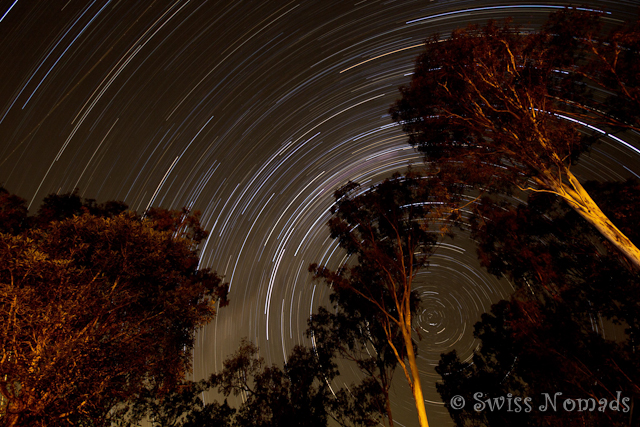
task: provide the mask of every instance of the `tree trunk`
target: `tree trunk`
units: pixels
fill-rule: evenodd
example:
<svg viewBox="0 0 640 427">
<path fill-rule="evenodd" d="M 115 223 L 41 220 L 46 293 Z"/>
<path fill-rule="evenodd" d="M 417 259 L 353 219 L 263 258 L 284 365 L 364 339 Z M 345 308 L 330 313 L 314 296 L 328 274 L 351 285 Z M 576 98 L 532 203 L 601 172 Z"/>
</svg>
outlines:
<svg viewBox="0 0 640 427">
<path fill-rule="evenodd" d="M 640 270 L 640 251 L 611 221 L 603 212 L 576 178 L 571 172 L 567 171 L 568 178 L 571 185 L 564 184 L 562 189 L 558 190 L 558 194 L 566 200 L 572 208 L 576 210 L 580 215 L 592 225 L 632 263 L 636 268 Z"/>
<path fill-rule="evenodd" d="M 412 378 L 412 384 L 410 384 L 412 391 L 418 414 L 420 426 L 423 427 L 428 427 L 428 424 L 423 394 L 422 392 L 419 372 L 416 361 L 416 356 L 414 352 L 411 334 L 411 325 L 405 325 L 401 328 L 407 352 L 407 356 Z"/>
<path fill-rule="evenodd" d="M 391 409 L 390 400 L 388 390 L 386 390 L 385 393 L 386 409 L 389 422 L 389 427 L 394 427 L 393 419 Z"/>
</svg>

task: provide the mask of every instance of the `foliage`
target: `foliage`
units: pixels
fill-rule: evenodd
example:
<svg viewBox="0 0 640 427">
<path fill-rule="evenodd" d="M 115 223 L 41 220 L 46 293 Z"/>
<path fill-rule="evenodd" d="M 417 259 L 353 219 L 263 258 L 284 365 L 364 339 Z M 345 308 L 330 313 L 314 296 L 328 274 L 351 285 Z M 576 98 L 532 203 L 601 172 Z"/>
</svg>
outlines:
<svg viewBox="0 0 640 427">
<path fill-rule="evenodd" d="M 514 299 L 494 305 L 490 314 L 485 314 L 475 328 L 475 334 L 482 342 L 480 349 L 474 354 L 471 363 L 462 363 L 455 352 L 443 355 L 437 370 L 444 380 L 437 387 L 457 426 L 512 426 L 567 425 L 573 426 L 628 425 L 630 400 L 638 393 L 639 368 L 636 356 L 623 344 L 607 340 L 592 330 L 585 330 L 580 319 L 576 319 L 564 304 L 542 304 Z M 591 410 L 573 411 L 563 409 L 543 411 L 539 407 L 546 402 L 545 394 L 553 396 L 562 392 L 559 402 L 561 406 L 566 399 L 583 399 L 583 405 L 589 403 Z M 510 407 L 506 401 L 501 409 L 475 411 L 474 406 L 480 401 L 511 398 L 520 397 L 519 406 L 511 402 Z M 454 395 L 462 395 L 467 400 L 464 409 L 451 407 L 450 402 Z M 602 398 L 609 404 L 617 399 L 621 404 L 618 410 L 598 410 L 602 405 Z M 527 397 L 531 399 L 528 411 L 524 401 Z M 483 393 L 475 399 L 474 393 Z"/>
<path fill-rule="evenodd" d="M 22 218 L 0 235 L 0 314 L 2 323 L 0 368 L 1 418 L 4 425 L 69 425 L 78 424 L 105 425 L 126 411 L 128 402 L 146 393 L 161 394 L 174 388 L 189 370 L 195 329 L 209 321 L 215 315 L 214 302 L 226 303 L 226 288 L 216 274 L 206 270 L 198 270 L 197 246 L 204 237 L 195 216 L 184 212 L 174 213 L 158 210 L 151 217 L 141 218 L 132 213 L 119 213 L 125 205 L 118 203 L 99 205 L 86 201 L 78 204 L 75 195 L 49 196 L 35 218 L 25 218 L 26 210 L 15 206 L 15 199 L 7 198 L 5 193 L 3 199 L 11 201 L 10 207 L 3 206 L 0 212 L 13 212 L 13 218 Z M 165 226 L 160 219 L 171 220 L 180 227 Z"/>
<path fill-rule="evenodd" d="M 137 399 L 127 417 L 117 421 L 116 426 L 128 427 L 145 425 L 142 420 L 148 419 L 154 426 L 163 427 L 228 427 L 232 425 L 236 410 L 228 405 L 226 400 L 221 404 L 215 400 L 205 404 L 202 395 L 216 385 L 212 378 L 194 382 L 186 382 L 180 385 L 176 390 L 159 397 L 150 393 Z"/>
<path fill-rule="evenodd" d="M 329 224 L 331 235 L 348 254 L 355 255 L 358 261 L 345 264 L 336 271 L 314 265 L 310 267 L 316 278 L 323 280 L 332 287 L 333 298 L 339 309 L 338 316 L 328 320 L 333 322 L 339 334 L 346 338 L 343 355 L 357 350 L 354 343 L 363 349 L 368 339 L 384 353 L 371 360 L 360 359 L 361 367 L 371 372 L 384 393 L 388 388 L 393 365 L 386 351 L 390 350 L 401 367 L 414 395 L 421 425 L 427 424 L 412 334 L 412 317 L 419 301 L 412 288 L 413 279 L 419 270 L 427 266 L 429 257 L 437 240 L 437 233 L 430 231 L 428 219 L 434 206 L 429 182 L 410 170 L 403 176 L 397 175 L 366 191 L 360 191 L 356 184 L 351 183 L 336 192 L 336 202 L 332 211 L 334 215 Z M 341 327 L 367 328 L 367 321 L 371 327 L 359 333 L 345 332 Z"/>
<path fill-rule="evenodd" d="M 226 396 L 233 395 L 242 397 L 244 402 L 237 412 L 234 425 L 241 426 L 271 427 L 282 426 L 327 426 L 327 416 L 324 403 L 329 399 L 329 391 L 325 382 L 318 381 L 316 378 L 326 371 L 318 364 L 315 355 L 308 349 L 298 346 L 294 348 L 283 370 L 276 366 L 265 366 L 264 359 L 256 357 L 258 348 L 244 340 L 238 351 L 224 362 L 224 371 L 213 378 L 221 392 Z"/>
<path fill-rule="evenodd" d="M 257 357 L 258 348 L 244 339 L 236 353 L 224 361 L 223 371 L 197 383 L 187 383 L 179 390 L 167 395 L 161 400 L 150 400 L 150 404 L 142 403 L 143 413 L 148 409 L 155 424 L 161 427 L 189 427 L 193 426 L 240 427 L 258 426 L 262 427 L 297 426 L 314 426 L 323 427 L 327 426 L 329 402 L 334 400 L 326 383 L 337 373 L 329 358 L 322 363 L 323 357 L 301 346 L 294 347 L 283 369 L 275 365 L 267 366 L 263 358 Z M 201 399 L 202 391 L 216 389 L 226 397 L 231 395 L 241 397 L 242 402 L 237 409 L 229 406 L 226 399 L 222 405 L 215 401 L 204 405 Z"/>
<path fill-rule="evenodd" d="M 27 219 L 28 211 L 26 205 L 26 201 L 18 196 L 10 193 L 4 187 L 0 186 L 0 232 L 4 233 L 15 234 L 21 231 Z"/>
<path fill-rule="evenodd" d="M 640 67 L 640 25 L 621 27 L 605 34 L 595 13 L 567 9 L 551 15 L 549 20 L 538 32 L 525 33 L 507 23 L 500 25 L 492 22 L 483 27 L 472 26 L 454 31 L 451 38 L 442 41 L 437 34 L 427 40 L 425 51 L 418 57 L 411 84 L 401 89 L 402 97 L 390 110 L 392 116 L 409 135 L 409 142 L 420 150 L 435 169 L 459 182 L 499 191 L 511 191 L 514 186 L 553 193 L 562 198 L 640 268 L 640 251 L 603 213 L 571 171 L 571 167 L 600 135 L 591 128 L 582 126 L 580 122 L 603 126 L 606 131 L 640 129 L 637 113 L 640 100 L 637 71 Z"/>
<path fill-rule="evenodd" d="M 442 41 L 437 33 L 427 40 L 425 52 L 418 56 L 411 84 L 401 88 L 402 98 L 390 109 L 393 119 L 400 122 L 409 136 L 410 143 L 418 148 L 431 160 L 461 160 L 464 167 L 475 166 L 474 173 L 488 169 L 489 165 L 501 166 L 490 170 L 515 182 L 521 182 L 531 177 L 542 180 L 545 171 L 555 168 L 563 170 L 594 142 L 575 122 L 564 120 L 564 116 L 620 127 L 640 128 L 637 115 L 621 112 L 638 106 L 640 90 L 635 72 L 640 65 L 637 55 L 640 33 L 637 26 L 619 28 L 608 34 L 603 34 L 597 14 L 567 9 L 551 15 L 548 22 L 536 33 L 524 33 L 507 22 L 502 25 L 492 22 L 483 27 L 474 25 L 454 31 L 450 39 Z M 593 87 L 608 91 L 604 93 L 596 91 Z M 522 171 L 525 176 L 517 178 Z"/>
<path fill-rule="evenodd" d="M 506 275 L 520 289 L 534 291 L 542 302 L 562 300 L 569 310 L 579 313 L 600 314 L 627 327 L 627 332 L 635 335 L 640 332 L 640 317 L 636 307 L 640 299 L 637 273 L 620 258 L 616 250 L 587 223 L 564 203 L 551 195 L 537 193 L 530 196 L 527 204 L 512 208 L 497 209 L 492 200 L 486 198 L 477 206 L 477 214 L 472 222 L 473 237 L 478 243 L 478 253 L 482 264 L 493 274 L 499 276 Z M 594 194 L 595 199 L 605 205 L 621 230 L 629 230 L 629 235 L 637 241 L 638 233 L 634 216 L 640 199 L 640 183 L 630 180 L 623 183 L 603 183 L 589 182 L 584 185 Z M 585 319 L 586 324 L 591 325 L 591 320 Z M 597 309 L 592 307 L 597 300 Z"/>
<path fill-rule="evenodd" d="M 61 194 L 51 194 L 45 197 L 35 216 L 30 220 L 34 223 L 32 226 L 44 228 L 53 221 L 61 221 L 61 220 L 86 213 L 99 217 L 110 217 L 115 216 L 126 211 L 128 207 L 124 202 L 118 201 L 108 201 L 102 204 L 98 204 L 94 199 L 83 199 L 78 194 L 78 188 L 72 192 Z"/>
<path fill-rule="evenodd" d="M 312 339 L 317 352 L 340 356 L 344 360 L 354 363 L 366 377 L 359 384 L 353 383 L 348 387 L 348 391 L 341 389 L 336 393 L 337 398 L 331 412 L 341 425 L 353 423 L 357 425 L 378 425 L 381 417 L 386 416 L 393 427 L 393 418 L 391 413 L 389 392 L 393 374 L 397 365 L 397 358 L 388 344 L 385 332 L 381 325 L 371 321 L 376 315 L 374 307 L 352 292 L 341 292 L 334 290 L 330 297 L 334 305 L 334 313 L 321 306 L 309 320 L 309 328 L 307 333 Z M 395 347 L 401 347 L 402 343 L 396 338 Z"/>
<path fill-rule="evenodd" d="M 288 426 L 310 426 L 326 427 L 330 418 L 343 426 L 369 426 L 378 425 L 379 415 L 380 394 L 376 384 L 366 380 L 346 390 L 342 389 L 334 393 L 329 385 L 339 374 L 335 364 L 333 342 L 324 342 L 312 350 L 299 346 L 294 347 L 283 368 L 273 365 L 267 366 L 263 358 L 257 356 L 258 348 L 244 339 L 238 350 L 223 363 L 224 369 L 205 380 L 184 383 L 177 390 L 160 397 L 151 394 L 136 401 L 130 417 L 118 425 L 125 427 L 138 426 L 145 416 L 151 419 L 158 427 L 187 427 L 196 426 L 240 427 L 259 426 L 265 427 Z M 216 390 L 226 398 L 222 404 L 216 401 L 204 404 L 203 393 Z M 229 406 L 227 398 L 232 395 L 243 401 L 236 407 Z"/>
<path fill-rule="evenodd" d="M 457 425 L 628 425 L 629 413 L 621 403 L 620 410 L 541 411 L 538 406 L 544 403 L 544 394 L 563 393 L 562 399 L 594 399 L 593 404 L 600 408 L 600 399 L 619 400 L 617 392 L 630 399 L 640 391 L 640 365 L 635 355 L 640 322 L 637 308 L 640 301 L 638 276 L 610 244 L 563 202 L 547 194 L 532 194 L 527 205 L 497 209 L 487 197 L 481 201 L 473 228 L 481 262 L 494 274 L 507 276 L 516 286 L 517 290 L 510 300 L 498 303 L 475 325 L 475 337 L 482 341 L 479 350 L 474 353 L 471 364 L 462 363 L 455 353 L 443 354 L 438 371 L 444 378 L 438 389 Z M 628 213 L 636 210 L 640 194 L 640 184 L 629 180 L 625 183 L 586 183 L 597 201 L 606 202 L 620 229 L 631 229 L 635 223 Z M 472 405 L 478 402 L 472 397 L 475 392 L 484 392 L 483 400 L 507 396 L 532 397 L 531 409 L 528 413 L 520 400 L 521 411 L 475 411 Z M 612 322 L 626 327 L 626 334 L 615 340 L 607 339 L 603 323 Z M 448 403 L 454 395 L 462 395 L 468 403 L 464 410 L 455 410 Z M 623 194 L 628 198 L 616 197 Z"/>
</svg>

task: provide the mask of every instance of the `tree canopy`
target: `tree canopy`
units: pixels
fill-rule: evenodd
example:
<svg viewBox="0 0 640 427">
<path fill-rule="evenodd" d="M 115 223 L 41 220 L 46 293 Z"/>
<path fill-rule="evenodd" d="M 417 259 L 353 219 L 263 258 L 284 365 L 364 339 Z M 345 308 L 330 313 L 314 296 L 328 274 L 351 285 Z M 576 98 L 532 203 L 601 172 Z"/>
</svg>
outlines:
<svg viewBox="0 0 640 427">
<path fill-rule="evenodd" d="M 330 392 L 328 384 L 337 373 L 332 362 L 322 355 L 301 346 L 294 347 L 283 368 L 275 365 L 268 366 L 258 354 L 258 347 L 244 339 L 238 350 L 223 362 L 224 370 L 196 383 L 187 383 L 179 390 L 160 399 L 153 396 L 140 404 L 142 415 L 148 413 L 159 427 L 249 427 L 310 426 L 325 427 L 334 405 L 335 398 Z M 225 398 L 222 404 L 215 401 L 205 404 L 201 399 L 202 391 L 217 389 Z M 230 395 L 240 397 L 242 401 L 237 407 L 230 406 L 226 399 Z"/>
<path fill-rule="evenodd" d="M 142 217 L 130 212 L 122 212 L 127 206 L 119 202 L 96 206 L 95 201 L 81 201 L 75 193 L 49 196 L 35 217 L 27 217 L 24 201 L 0 190 L 1 214 L 9 218 L 0 234 L 0 316 L 2 321 L 0 371 L 1 415 L 6 426 L 35 425 L 60 426 L 81 424 L 106 425 L 126 412 L 128 403 L 146 393 L 161 394 L 173 389 L 191 368 L 191 350 L 197 328 L 207 323 L 215 315 L 215 302 L 226 303 L 226 287 L 215 273 L 198 269 L 197 247 L 206 235 L 200 227 L 196 216 L 186 211 L 176 212 L 154 209 Z"/>
<path fill-rule="evenodd" d="M 387 336 L 382 325 L 371 320 L 376 318 L 376 313 L 370 312 L 378 309 L 354 293 L 333 289 L 330 297 L 333 304 L 331 308 L 319 307 L 318 311 L 311 316 L 307 333 L 311 338 L 316 352 L 331 355 L 355 364 L 364 375 L 364 379 L 358 383 L 350 383 L 348 390 L 342 389 L 336 392 L 337 397 L 331 407 L 332 414 L 342 426 L 351 423 L 375 426 L 379 425 L 381 417 L 386 417 L 390 427 L 394 426 L 391 408 L 390 391 L 392 378 L 398 362 L 392 348 L 387 343 Z M 396 336 L 394 346 L 402 347 L 401 337 Z"/>
<path fill-rule="evenodd" d="M 256 356 L 258 349 L 251 343 L 243 341 L 238 351 L 224 362 L 224 371 L 212 377 L 212 381 L 218 384 L 220 391 L 225 395 L 242 395 L 244 403 L 240 407 L 236 415 L 234 425 L 264 427 L 291 426 L 312 426 L 323 427 L 327 425 L 327 417 L 326 402 L 331 398 L 326 381 L 316 379 L 324 374 L 331 375 L 332 365 L 321 366 L 312 351 L 300 346 L 294 348 L 283 369 L 276 366 L 266 366 L 264 360 Z"/>
<path fill-rule="evenodd" d="M 640 25 L 623 26 L 605 33 L 597 13 L 568 9 L 552 14 L 539 31 L 526 33 L 508 23 L 498 24 L 492 22 L 483 27 L 472 26 L 454 31 L 449 39 L 441 40 L 437 34 L 427 40 L 425 50 L 417 59 L 411 83 L 401 89 L 401 97 L 389 111 L 409 135 L 409 142 L 423 152 L 427 160 L 444 175 L 451 174 L 458 182 L 506 191 L 511 186 L 555 193 L 595 227 L 633 263 L 640 269 L 640 250 L 612 223 L 573 174 L 571 167 L 602 134 L 594 128 L 599 126 L 606 132 L 640 129 L 640 123 L 636 113 L 640 104 L 638 73 L 640 66 Z"/>
<path fill-rule="evenodd" d="M 489 206 L 496 201 L 483 200 L 472 228 L 482 263 L 494 274 L 507 276 L 517 288 L 510 300 L 497 303 L 475 326 L 475 335 L 481 342 L 470 363 L 463 363 L 455 352 L 443 355 L 438 370 L 443 379 L 438 389 L 454 420 L 459 426 L 492 425 L 628 425 L 630 400 L 640 392 L 640 366 L 636 357 L 639 321 L 638 308 L 640 297 L 637 273 L 626 264 L 612 245 L 565 203 L 549 194 L 533 193 L 526 204 L 517 207 Z M 640 193 L 640 185 L 632 180 L 624 183 L 585 183 L 596 201 L 604 202 L 619 228 L 627 231 L 637 241 L 634 218 L 624 213 L 637 210 Z M 505 398 L 509 394 L 520 399 L 520 410 L 474 410 L 473 405 L 479 402 L 472 395 L 482 391 L 481 401 Z M 552 395 L 562 392 L 561 403 L 570 398 L 589 408 L 581 410 L 540 411 L 546 393 Z M 452 408 L 449 402 L 454 395 L 463 395 L 468 405 L 464 408 Z M 619 324 L 617 335 L 610 336 L 612 327 L 604 323 Z M 528 412 L 523 400 L 527 396 L 531 399 Z M 603 410 L 603 398 L 608 404 Z"/>
<path fill-rule="evenodd" d="M 378 325 L 370 330 L 377 335 L 378 326 L 383 332 L 387 346 L 393 353 L 405 376 L 413 394 L 421 427 L 428 425 L 413 338 L 412 316 L 420 302 L 413 289 L 413 282 L 418 272 L 427 266 L 429 257 L 437 241 L 438 234 L 430 229 L 429 217 L 434 207 L 430 185 L 412 170 L 403 175 L 398 174 L 363 192 L 357 184 L 350 183 L 335 193 L 336 202 L 332 211 L 334 215 L 329 224 L 331 234 L 353 258 L 335 272 L 321 266 L 312 265 L 309 270 L 333 288 L 339 302 L 357 305 L 347 310 L 352 313 L 360 310 L 370 323 Z M 377 368 L 387 370 L 388 366 L 382 364 Z"/>
</svg>

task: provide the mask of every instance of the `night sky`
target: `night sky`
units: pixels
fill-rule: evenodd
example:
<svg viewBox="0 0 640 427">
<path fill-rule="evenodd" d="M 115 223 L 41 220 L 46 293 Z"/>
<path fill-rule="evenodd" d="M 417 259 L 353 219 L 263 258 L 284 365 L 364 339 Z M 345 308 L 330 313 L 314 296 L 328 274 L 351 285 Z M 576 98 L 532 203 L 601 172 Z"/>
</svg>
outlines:
<svg viewBox="0 0 640 427">
<path fill-rule="evenodd" d="M 197 336 L 193 378 L 198 379 L 222 368 L 222 360 L 235 350 L 243 336 L 256 342 L 268 363 L 281 363 L 295 344 L 311 344 L 304 334 L 307 318 L 318 305 L 328 303 L 326 286 L 312 281 L 306 268 L 313 262 L 336 267 L 345 259 L 325 227 L 335 190 L 352 179 L 368 186 L 422 159 L 406 142 L 406 137 L 386 114 L 401 85 L 408 83 L 422 40 L 437 31 L 444 37 L 455 27 L 511 16 L 526 29 L 536 28 L 552 11 L 570 2 L 470 1 L 348 1 L 328 0 L 264 1 L 4 0 L 0 2 L 0 181 L 10 191 L 28 200 L 32 214 L 46 194 L 80 189 L 80 195 L 102 201 L 123 200 L 140 213 L 150 206 L 178 209 L 185 206 L 202 211 L 202 223 L 211 233 L 202 251 L 201 266 L 217 270 L 230 284 L 230 304 Z M 444 243 L 432 260 L 432 268 L 419 277 L 423 308 L 417 322 L 423 339 L 418 343 L 431 425 L 451 424 L 433 385 L 438 377 L 433 369 L 441 353 L 456 348 L 464 360 L 474 350 L 473 323 L 496 301 L 509 295 L 511 284 L 497 280 L 478 267 L 473 244 L 462 234 Z M 620 180 L 640 173 L 638 143 L 631 139 L 630 146 L 606 137 L 582 162 L 576 173 L 581 179 Z M 398 370 L 394 416 L 401 426 L 418 422 L 402 373 Z M 609 22 L 634 19 L 640 1 L 590 1 L 592 7 L 607 11 Z"/>
</svg>

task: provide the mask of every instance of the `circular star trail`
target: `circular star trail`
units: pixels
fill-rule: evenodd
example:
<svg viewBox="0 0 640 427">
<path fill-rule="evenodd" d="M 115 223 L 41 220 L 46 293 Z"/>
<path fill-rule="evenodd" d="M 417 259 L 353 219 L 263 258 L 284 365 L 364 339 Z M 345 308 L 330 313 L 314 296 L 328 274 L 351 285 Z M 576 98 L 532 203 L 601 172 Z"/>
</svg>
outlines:
<svg viewBox="0 0 640 427">
<path fill-rule="evenodd" d="M 194 355 L 194 379 L 221 369 L 223 359 L 235 350 L 242 336 L 255 341 L 268 363 L 281 363 L 295 344 L 310 344 L 304 333 L 308 316 L 321 304 L 328 304 L 326 286 L 311 281 L 307 268 L 313 262 L 336 267 L 344 257 L 325 227 L 335 190 L 350 180 L 369 186 L 421 159 L 386 112 L 399 95 L 397 87 L 408 82 L 423 40 L 435 32 L 445 38 L 455 27 L 512 17 L 528 31 L 569 2 L 479 1 L 452 0 L 346 1 L 338 0 L 264 1 L 0 0 L 0 74 L 0 180 L 7 189 L 27 199 L 33 212 L 46 194 L 80 189 L 81 195 L 99 200 L 123 200 L 140 213 L 150 206 L 178 209 L 184 206 L 202 211 L 202 223 L 211 233 L 202 250 L 201 265 L 218 271 L 230 284 L 230 306 L 220 310 L 216 320 L 199 332 Z M 419 345 L 430 419 L 434 425 L 451 423 L 435 390 L 435 366 L 441 353 L 455 348 L 467 359 L 477 344 L 472 337 L 473 325 L 490 305 L 509 294 L 511 286 L 488 275 L 478 264 L 472 242 L 464 234 L 444 244 L 432 259 L 432 268 L 420 275 L 417 289 L 424 302 L 416 324 L 422 339 Z M 581 164 L 578 174 L 581 178 L 620 179 L 639 174 L 637 142 L 606 139 Z M 638 1 L 591 1 L 589 7 L 607 12 L 604 18 L 612 22 L 634 19 Z M 413 425 L 415 418 L 413 405 L 397 374 L 396 415 L 399 425 Z"/>
</svg>

